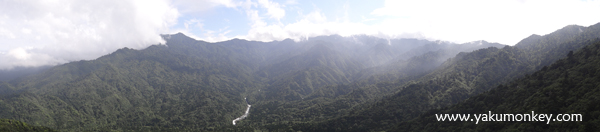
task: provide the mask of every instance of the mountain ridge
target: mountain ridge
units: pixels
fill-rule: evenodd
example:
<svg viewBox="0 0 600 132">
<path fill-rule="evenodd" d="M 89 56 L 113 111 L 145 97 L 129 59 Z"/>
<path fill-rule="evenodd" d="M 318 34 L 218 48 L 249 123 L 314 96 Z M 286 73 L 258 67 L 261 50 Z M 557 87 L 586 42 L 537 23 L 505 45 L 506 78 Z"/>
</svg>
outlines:
<svg viewBox="0 0 600 132">
<path fill-rule="evenodd" d="M 590 81 L 598 77 L 597 72 L 588 72 L 597 69 L 598 56 L 597 52 L 600 46 L 600 39 L 596 39 L 589 42 L 593 43 L 575 52 L 570 52 L 568 56 L 532 74 L 515 80 L 505 85 L 501 85 L 487 92 L 470 98 L 458 104 L 451 106 L 438 109 L 430 110 L 414 120 L 404 122 L 391 129 L 391 131 L 405 130 L 418 131 L 469 130 L 482 131 L 493 127 L 508 131 L 521 130 L 572 131 L 592 131 L 598 129 L 598 110 L 594 102 L 598 102 L 598 98 L 593 97 L 599 93 L 594 81 Z M 535 111 L 536 113 L 555 114 L 572 114 L 581 113 L 583 122 L 579 121 L 573 122 L 554 122 L 554 120 L 550 123 L 542 122 L 482 122 L 475 126 L 473 122 L 446 122 L 436 121 L 433 116 L 434 114 L 447 113 L 479 113 L 489 111 L 496 113 L 519 113 Z M 424 128 L 425 125 L 430 127 Z"/>
<path fill-rule="evenodd" d="M 125 131 L 133 130 L 146 131 L 246 131 L 255 130 L 350 131 L 371 131 L 392 129 L 397 123 L 410 120 L 427 110 L 443 108 L 462 101 L 517 78 L 544 68 L 549 63 L 570 55 L 567 51 L 589 45 L 589 41 L 600 34 L 599 24 L 587 27 L 569 26 L 544 36 L 529 36 L 513 47 L 485 41 L 459 44 L 413 39 L 385 39 L 368 36 L 358 36 L 344 37 L 337 35 L 317 37 L 298 42 L 288 39 L 282 41 L 262 42 L 237 39 L 213 43 L 197 40 L 180 33 L 172 35 L 162 35 L 166 43 L 139 50 L 123 48 L 97 59 L 73 62 L 53 67 L 40 73 L 0 83 L 0 91 L 7 95 L 0 94 L 0 118 L 14 119 L 37 125 L 47 126 L 62 131 L 102 131 L 106 130 Z M 248 117 L 233 126 L 230 122 L 246 111 L 247 103 L 253 104 Z"/>
<path fill-rule="evenodd" d="M 319 123 L 297 125 L 296 130 L 311 131 L 363 131 L 386 130 L 385 122 L 397 122 L 414 118 L 422 112 L 428 109 L 432 109 L 444 107 L 461 101 L 471 96 L 481 93 L 501 84 L 535 71 L 540 67 L 547 66 L 539 60 L 552 61 L 567 55 L 569 48 L 562 48 L 565 46 L 578 49 L 590 44 L 589 40 L 597 39 L 600 24 L 596 24 L 588 27 L 580 33 L 577 26 L 567 26 L 543 37 L 544 41 L 532 45 L 548 45 L 548 47 L 540 48 L 527 48 L 521 49 L 517 46 L 511 47 L 507 46 L 501 49 L 493 48 L 482 49 L 469 53 L 460 53 L 454 58 L 446 62 L 440 67 L 436 71 L 432 72 L 413 83 L 400 84 L 401 88 L 392 95 L 366 105 L 360 106 L 366 108 L 361 110 L 356 110 L 347 115 Z M 507 72 L 499 71 L 502 67 L 513 68 Z M 572 35 L 574 27 L 576 28 L 577 33 Z M 450 68 L 455 70 L 444 70 L 444 68 Z M 552 42 L 546 41 L 549 40 L 559 40 Z M 389 116 L 377 116 L 379 115 L 391 115 Z"/>
</svg>

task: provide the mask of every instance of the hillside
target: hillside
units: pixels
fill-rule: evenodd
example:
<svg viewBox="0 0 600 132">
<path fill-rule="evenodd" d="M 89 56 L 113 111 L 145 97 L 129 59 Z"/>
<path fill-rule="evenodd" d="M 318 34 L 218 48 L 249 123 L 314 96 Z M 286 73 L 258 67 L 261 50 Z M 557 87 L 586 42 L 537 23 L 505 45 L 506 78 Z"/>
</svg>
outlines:
<svg viewBox="0 0 600 132">
<path fill-rule="evenodd" d="M 353 89 L 362 89 L 370 84 L 362 82 L 352 87 L 352 83 L 362 80 L 355 77 L 361 72 L 372 66 L 391 63 L 397 55 L 420 49 L 429 50 L 419 46 L 436 47 L 441 50 L 457 50 L 462 51 L 480 47 L 476 45 L 471 46 L 446 43 L 438 43 L 425 40 L 400 39 L 387 41 L 389 45 L 381 45 L 384 39 L 365 36 L 346 37 L 334 36 L 315 37 L 306 41 L 296 42 L 289 40 L 269 42 L 259 42 L 236 39 L 215 43 L 198 41 L 179 33 L 170 35 L 163 35 L 167 43 L 138 50 L 123 48 L 94 60 L 78 61 L 52 67 L 35 74 L 0 82 L 0 117 L 17 120 L 65 131 L 139 130 L 144 131 L 215 131 L 239 128 L 232 125 L 230 121 L 243 114 L 246 108 L 244 98 L 253 105 L 249 118 L 238 122 L 240 126 L 246 124 L 262 125 L 277 123 L 281 120 L 289 119 L 296 110 L 301 110 L 293 116 L 305 116 L 301 121 L 310 121 L 323 120 L 322 114 L 310 114 L 305 111 L 321 112 L 314 107 L 321 104 L 331 104 L 330 111 L 346 111 L 358 104 L 379 98 L 388 92 L 398 90 L 393 87 L 366 93 L 361 99 L 348 102 L 349 105 L 335 106 L 337 96 L 361 95 Z M 417 61 L 443 60 L 445 56 L 429 55 L 434 53 L 424 51 L 415 53 L 409 60 Z M 314 104 L 305 104 L 309 109 L 286 109 L 287 106 L 302 102 L 304 97 L 320 103 Z M 402 48 L 402 52 L 379 54 L 372 50 L 385 50 L 387 46 Z M 265 114 L 270 119 L 254 122 L 260 114 Z M 363 57 L 378 58 L 388 58 L 377 61 L 364 61 Z M 332 86 L 337 90 L 332 94 L 325 94 Z M 381 82 L 389 79 L 382 78 L 369 80 L 373 82 Z M 420 66 L 409 66 L 414 69 Z M 423 70 L 422 74 L 431 70 Z M 328 116 L 339 116 L 332 114 Z"/>
<path fill-rule="evenodd" d="M 600 131 L 600 17 L 593 17 L 600 13 L 600 0 L 560 0 L 554 1 L 532 0 L 487 1 L 347 0 L 311 1 L 297 0 L 52 0 L 0 0 L 0 132 L 42 131 L 81 132 L 318 132 L 475 131 Z M 515 119 L 525 113 L 538 116 L 549 114 L 570 114 L 582 121 L 547 120 L 543 121 L 499 121 L 498 113 Z M 466 114 L 479 119 L 462 121 L 451 121 Z"/>
<path fill-rule="evenodd" d="M 521 49 L 519 44 L 513 47 L 508 46 L 500 49 L 496 48 L 481 49 L 470 53 L 461 53 L 452 59 L 445 62 L 434 71 L 412 82 L 391 84 L 399 89 L 397 92 L 380 100 L 362 104 L 343 116 L 318 123 L 303 123 L 293 126 L 294 130 L 313 131 L 363 131 L 384 130 L 392 126 L 385 124 L 393 124 L 414 118 L 426 111 L 430 109 L 440 108 L 460 102 L 465 99 L 489 90 L 499 85 L 533 72 L 544 66 L 542 62 L 546 62 L 555 61 L 559 58 L 566 56 L 570 49 L 579 49 L 592 43 L 590 41 L 600 36 L 599 31 L 600 23 L 586 28 L 582 28 L 581 32 L 571 32 L 572 26 L 565 27 L 550 34 L 539 37 L 539 39 L 547 41 L 537 41 L 536 45 L 546 45 L 549 47 L 539 48 L 527 48 Z M 524 40 L 529 42 L 529 38 Z M 546 43 L 550 41 L 554 43 Z"/>
<path fill-rule="evenodd" d="M 171 53 L 162 46 L 155 46 L 147 49 L 143 52 L 129 49 L 122 49 L 116 52 L 93 61 L 82 61 L 52 68 L 40 74 L 25 79 L 13 85 L 20 93 L 3 96 L 0 102 L 0 117 L 26 121 L 34 124 L 46 126 L 61 130 L 84 131 L 91 131 L 107 129 L 141 129 L 147 126 L 169 126 L 175 130 L 179 127 L 208 129 L 222 125 L 226 125 L 244 110 L 243 98 L 240 94 L 246 90 L 257 86 L 242 68 L 233 67 L 216 63 L 208 63 L 203 60 L 211 58 L 196 58 L 175 53 Z M 224 68 L 218 71 L 216 67 Z"/>
<path fill-rule="evenodd" d="M 600 63 L 600 39 L 590 41 L 591 44 L 575 52 L 570 52 L 566 58 L 561 59 L 549 66 L 545 66 L 539 71 L 500 86 L 482 94 L 475 96 L 455 105 L 438 109 L 428 111 L 412 121 L 408 121 L 397 125 L 390 131 L 446 131 L 450 130 L 473 131 L 486 131 L 492 129 L 495 131 L 591 131 L 598 130 L 600 112 L 597 104 L 600 100 L 597 97 L 600 93 L 598 89 L 600 85 L 597 81 L 600 77 L 598 64 Z M 559 115 L 560 114 L 582 114 L 583 120 L 581 121 L 560 122 L 556 121 L 546 122 L 537 121 L 519 122 L 514 121 L 498 122 L 481 122 L 476 125 L 474 122 L 466 121 L 453 121 L 442 122 L 436 120 L 435 114 L 444 114 L 448 113 L 465 114 L 474 114 L 485 113 L 489 111 L 496 113 L 511 113 L 515 114 L 535 112 L 535 113 Z"/>
<path fill-rule="evenodd" d="M 195 40 L 182 34 L 163 35 L 167 43 L 138 50 L 124 48 L 94 60 L 73 62 L 49 68 L 38 73 L 0 83 L 0 117 L 23 121 L 64 131 L 135 130 L 148 131 L 219 131 L 282 130 L 323 131 L 371 131 L 391 129 L 397 123 L 410 120 L 428 110 L 447 107 L 538 70 L 567 55 L 568 51 L 589 45 L 594 38 L 600 34 L 599 25 L 588 27 L 569 26 L 544 36 L 533 35 L 514 46 L 503 46 L 499 44 L 480 41 L 458 44 L 411 39 L 397 39 L 389 40 L 366 36 L 343 37 L 334 35 L 317 37 L 298 42 L 290 40 L 267 42 L 259 42 L 236 39 L 215 43 Z M 249 116 L 233 126 L 230 121 L 243 114 L 246 108 L 246 102 L 253 105 Z M 571 32 L 576 27 L 578 32 Z"/>
<path fill-rule="evenodd" d="M 123 48 L 94 60 L 73 62 L 49 68 L 38 73 L 0 83 L 0 117 L 23 121 L 64 131 L 138 130 L 143 131 L 224 131 L 278 130 L 327 131 L 372 131 L 389 129 L 401 122 L 410 120 L 428 110 L 447 107 L 538 70 L 567 55 L 568 51 L 589 45 L 600 33 L 599 25 L 587 27 L 569 26 L 544 36 L 533 35 L 514 46 L 503 46 L 499 44 L 480 41 L 458 44 L 411 39 L 397 39 L 389 40 L 366 36 L 343 37 L 334 35 L 317 37 L 298 42 L 290 40 L 267 42 L 259 42 L 236 39 L 215 43 L 195 40 L 182 34 L 163 35 L 167 43 L 138 50 Z M 247 103 L 252 105 L 249 116 L 232 126 L 231 121 L 244 113 Z M 578 32 L 571 32 L 576 27 Z"/>
<path fill-rule="evenodd" d="M 0 119 L 0 131 L 11 132 L 25 132 L 23 131 L 32 132 L 57 132 L 54 130 L 46 127 L 36 126 L 32 126 L 26 123 L 18 121 L 7 119 Z"/>
</svg>

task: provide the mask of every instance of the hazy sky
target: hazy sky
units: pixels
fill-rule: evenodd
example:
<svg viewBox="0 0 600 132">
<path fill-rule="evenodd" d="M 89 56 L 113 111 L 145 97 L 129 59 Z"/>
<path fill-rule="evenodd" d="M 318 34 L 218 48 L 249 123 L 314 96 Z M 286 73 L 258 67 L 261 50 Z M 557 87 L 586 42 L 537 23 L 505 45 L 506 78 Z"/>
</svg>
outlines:
<svg viewBox="0 0 600 132">
<path fill-rule="evenodd" d="M 387 38 L 418 38 L 459 42 L 467 42 L 481 40 L 511 45 L 532 34 L 544 35 L 568 25 L 574 24 L 587 26 L 600 22 L 600 1 L 578 0 L 445 0 L 416 0 L 412 1 L 398 0 L 383 1 L 371 0 L 281 0 L 107 0 L 0 0 L 0 69 L 9 69 L 15 66 L 30 66 L 53 65 L 82 59 L 90 60 L 112 52 L 119 48 L 126 47 L 141 49 L 153 44 L 164 43 L 158 35 L 182 32 L 197 39 L 213 42 L 237 38 L 262 41 L 282 40 L 286 38 L 299 39 L 320 35 L 339 34 L 343 36 L 358 34 L 364 34 Z"/>
</svg>

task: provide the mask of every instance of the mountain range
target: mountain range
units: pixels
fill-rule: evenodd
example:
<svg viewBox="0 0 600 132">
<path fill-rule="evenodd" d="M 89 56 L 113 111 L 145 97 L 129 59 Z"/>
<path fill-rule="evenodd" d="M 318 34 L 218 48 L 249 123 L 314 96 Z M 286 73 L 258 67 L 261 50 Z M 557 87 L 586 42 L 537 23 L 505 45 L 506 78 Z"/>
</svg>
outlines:
<svg viewBox="0 0 600 132">
<path fill-rule="evenodd" d="M 536 108 L 555 108 L 561 110 L 547 112 L 586 112 L 583 119 L 598 113 L 592 106 L 595 85 L 583 85 L 594 82 L 595 74 L 586 74 L 597 70 L 597 47 L 600 35 L 600 23 L 587 27 L 571 25 L 546 35 L 531 35 L 514 46 L 509 46 L 480 40 L 462 44 L 416 39 L 385 39 L 363 35 L 343 37 L 338 35 L 320 36 L 301 41 L 287 40 L 268 42 L 250 41 L 239 39 L 213 43 L 193 39 L 181 33 L 162 35 L 166 43 L 154 45 L 140 50 L 123 48 L 94 60 L 77 61 L 51 67 L 40 68 L 29 72 L 1 71 L 4 75 L 0 83 L 0 117 L 63 131 L 253 131 L 257 130 L 278 131 L 393 131 L 406 130 L 418 131 L 466 129 L 473 130 L 484 130 L 490 127 L 500 127 L 506 130 L 526 130 L 540 125 L 533 123 L 524 128 L 513 123 L 498 123 L 476 126 L 463 122 L 435 122 L 432 116 L 436 113 L 479 113 L 491 110 L 506 112 L 521 112 Z M 562 125 L 542 126 L 547 130 L 586 130 L 594 128 L 596 117 L 583 124 L 566 123 L 564 129 Z M 252 105 L 248 117 L 234 124 L 230 123 L 246 111 L 248 103 Z M 535 101 L 528 105 L 514 104 L 523 99 Z M 544 105 L 544 102 L 558 102 L 563 105 Z M 527 90 L 521 94 L 516 94 L 521 86 Z M 579 88 L 574 92 L 568 92 L 567 88 Z M 567 80 L 566 84 L 552 84 Z M 539 92 L 547 88 L 551 92 Z M 438 126 L 432 129 L 424 126 Z M 515 111 L 506 111 L 508 107 Z M 577 107 L 570 104 L 578 103 Z"/>
</svg>

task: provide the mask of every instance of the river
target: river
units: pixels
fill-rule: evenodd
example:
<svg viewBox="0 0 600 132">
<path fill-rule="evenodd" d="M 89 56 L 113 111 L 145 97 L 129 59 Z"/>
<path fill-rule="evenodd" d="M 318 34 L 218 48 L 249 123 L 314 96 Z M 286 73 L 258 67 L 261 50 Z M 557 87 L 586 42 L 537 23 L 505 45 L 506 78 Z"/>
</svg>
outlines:
<svg viewBox="0 0 600 132">
<path fill-rule="evenodd" d="M 237 118 L 232 121 L 233 125 L 236 125 L 236 122 L 245 118 L 248 116 L 250 108 L 252 107 L 250 106 L 252 105 L 248 104 L 246 97 L 245 100 L 247 104 L 247 108 L 244 114 L 241 116 Z"/>
</svg>

